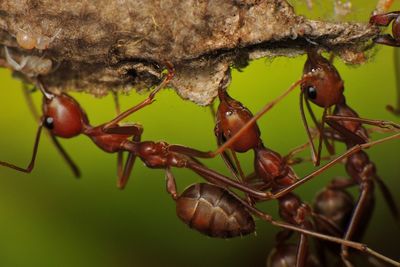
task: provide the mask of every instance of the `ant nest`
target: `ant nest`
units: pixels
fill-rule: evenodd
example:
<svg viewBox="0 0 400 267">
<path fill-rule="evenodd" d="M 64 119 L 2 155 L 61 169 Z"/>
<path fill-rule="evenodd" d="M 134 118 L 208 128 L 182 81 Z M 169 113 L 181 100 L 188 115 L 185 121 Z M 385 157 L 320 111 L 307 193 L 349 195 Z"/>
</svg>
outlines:
<svg viewBox="0 0 400 267">
<path fill-rule="evenodd" d="M 316 45 L 323 49 L 333 52 L 347 62 L 358 64 L 366 60 L 363 52 L 372 47 L 371 40 L 379 34 L 379 29 L 367 23 L 367 17 L 365 23 L 321 22 L 308 19 L 295 13 L 291 5 L 286 0 L 218 0 L 206 1 L 188 0 L 184 1 L 174 0 L 163 1 L 151 0 L 88 0 L 55 2 L 50 0 L 1 0 L 0 5 L 0 44 L 7 47 L 15 62 L 23 62 L 34 57 L 41 65 L 46 60 L 51 60 L 53 69 L 41 78 L 51 91 L 68 89 L 88 92 L 97 96 L 106 95 L 110 90 L 127 92 L 133 88 L 140 90 L 150 88 L 160 82 L 167 63 L 174 64 L 176 73 L 170 84 L 182 98 L 191 100 L 200 105 L 209 105 L 216 96 L 218 86 L 229 66 L 244 67 L 249 60 L 263 57 L 292 56 L 303 54 L 308 47 Z M 8 67 L 20 72 L 28 80 L 32 79 L 32 72 L 24 73 L 22 68 L 17 70 L 7 62 L 4 46 L 0 48 L 0 66 Z"/>
</svg>

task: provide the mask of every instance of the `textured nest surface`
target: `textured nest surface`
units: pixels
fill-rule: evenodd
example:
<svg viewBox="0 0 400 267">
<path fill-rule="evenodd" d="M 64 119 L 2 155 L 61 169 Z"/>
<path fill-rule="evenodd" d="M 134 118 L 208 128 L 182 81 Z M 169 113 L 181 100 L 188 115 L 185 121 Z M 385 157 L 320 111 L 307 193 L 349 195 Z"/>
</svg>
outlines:
<svg viewBox="0 0 400 267">
<path fill-rule="evenodd" d="M 231 66 L 243 67 L 249 60 L 262 57 L 293 56 L 304 53 L 308 46 L 317 45 L 321 48 L 333 52 L 349 63 L 360 63 L 360 53 L 371 47 L 371 40 L 380 32 L 377 28 L 364 23 L 334 23 L 309 20 L 295 14 L 293 8 L 284 0 L 99 0 L 69 0 L 65 1 L 45 0 L 1 0 L 0 5 L 0 44 L 7 46 L 14 59 L 19 62 L 25 57 L 34 55 L 52 60 L 54 69 L 42 79 L 50 90 L 73 90 L 84 91 L 97 95 L 105 95 L 111 90 L 119 90 L 128 91 L 134 88 L 138 90 L 151 87 L 160 82 L 166 61 L 171 62 L 176 67 L 176 75 L 170 84 L 182 98 L 191 100 L 201 105 L 208 105 L 217 94 L 217 87 L 225 72 Z M 51 37 L 59 32 L 46 50 L 25 50 L 19 47 L 15 37 L 19 31 Z M 9 66 L 5 58 L 5 51 L 0 49 L 0 66 Z M 32 79 L 23 74 L 27 80 Z"/>
</svg>

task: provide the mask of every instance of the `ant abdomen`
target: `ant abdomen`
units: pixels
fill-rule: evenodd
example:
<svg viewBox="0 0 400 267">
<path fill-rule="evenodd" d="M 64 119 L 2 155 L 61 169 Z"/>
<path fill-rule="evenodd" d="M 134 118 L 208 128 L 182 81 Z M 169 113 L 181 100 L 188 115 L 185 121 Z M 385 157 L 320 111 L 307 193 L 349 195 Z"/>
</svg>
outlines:
<svg viewBox="0 0 400 267">
<path fill-rule="evenodd" d="M 338 227 L 341 232 L 344 232 L 347 225 L 351 216 L 354 206 L 354 200 L 352 196 L 345 190 L 336 189 L 332 189 L 326 188 L 318 193 L 315 199 L 313 207 L 314 211 L 318 214 L 323 216 L 331 221 L 334 225 Z M 322 222 L 317 224 L 317 227 L 320 231 L 325 233 L 330 231 L 325 228 L 330 226 L 326 225 L 325 226 Z"/>
<path fill-rule="evenodd" d="M 273 251 L 268 255 L 266 266 L 269 267 L 292 267 L 296 266 L 297 258 L 297 246 L 293 244 L 287 244 L 283 243 L 277 245 Z M 306 267 L 318 267 L 322 266 L 314 255 L 308 253 L 306 261 Z"/>
<path fill-rule="evenodd" d="M 176 202 L 176 209 L 178 217 L 192 228 L 208 236 L 222 238 L 229 238 L 246 235 L 255 231 L 255 224 L 253 218 L 242 203 L 234 196 L 226 190 L 220 187 L 214 185 L 203 183 L 190 185 L 179 197 Z"/>
</svg>

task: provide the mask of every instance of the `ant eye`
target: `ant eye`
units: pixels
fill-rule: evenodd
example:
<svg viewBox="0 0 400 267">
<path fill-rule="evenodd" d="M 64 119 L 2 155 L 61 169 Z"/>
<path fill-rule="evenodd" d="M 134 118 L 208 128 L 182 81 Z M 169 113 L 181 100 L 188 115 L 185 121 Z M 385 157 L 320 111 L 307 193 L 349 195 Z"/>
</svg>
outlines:
<svg viewBox="0 0 400 267">
<path fill-rule="evenodd" d="M 44 121 L 44 125 L 47 129 L 51 129 L 50 130 L 54 128 L 54 119 L 51 117 L 45 117 Z"/>
<path fill-rule="evenodd" d="M 306 90 L 308 98 L 312 99 L 316 99 L 317 95 L 317 91 L 315 87 L 311 86 L 309 86 Z"/>
</svg>

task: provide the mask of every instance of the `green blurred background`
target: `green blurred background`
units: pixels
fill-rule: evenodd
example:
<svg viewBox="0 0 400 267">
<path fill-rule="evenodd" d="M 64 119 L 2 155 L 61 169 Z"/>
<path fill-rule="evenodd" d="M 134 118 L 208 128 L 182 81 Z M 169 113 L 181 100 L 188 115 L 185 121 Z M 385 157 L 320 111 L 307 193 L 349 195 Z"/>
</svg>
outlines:
<svg viewBox="0 0 400 267">
<path fill-rule="evenodd" d="M 82 180 L 75 179 L 45 135 L 40 145 L 36 167 L 30 176 L 2 167 L 0 172 L 0 266 L 122 266 L 263 266 L 268 252 L 274 247 L 274 235 L 279 229 L 257 220 L 257 235 L 229 240 L 221 240 L 208 238 L 190 229 L 177 218 L 174 203 L 165 191 L 164 174 L 162 170 L 148 169 L 138 160 L 126 189 L 122 192 L 116 188 L 116 156 L 100 150 L 85 136 L 61 141 L 83 172 Z M 172 90 L 163 90 L 153 105 L 131 116 L 128 120 L 144 124 L 144 140 L 164 140 L 170 143 L 178 143 L 204 150 L 212 149 L 216 147 L 210 110 L 182 100 Z M 367 64 L 357 67 L 349 67 L 337 60 L 336 65 L 344 80 L 348 102 L 363 117 L 400 121 L 384 109 L 386 104 L 395 103 L 395 72 L 393 66 L 393 48 L 380 47 L 375 49 L 376 54 Z M 2 135 L 0 141 L 1 159 L 25 166 L 30 158 L 37 125 L 26 106 L 20 81 L 13 79 L 9 70 L 0 69 L 0 116 Z M 280 58 L 272 60 L 263 59 L 252 62 L 243 72 L 233 71 L 233 80 L 229 92 L 254 112 L 279 94 L 300 77 L 305 56 L 292 59 Z M 262 136 L 266 145 L 283 154 L 295 146 L 305 142 L 306 137 L 300 118 L 297 90 L 259 121 L 262 131 Z M 382 200 L 378 191 L 378 200 L 373 218 L 364 241 L 374 248 L 396 258 L 400 256 L 398 241 L 400 233 Z M 398 155 L 400 141 L 393 141 L 368 150 L 369 154 L 378 167 L 379 174 L 386 182 L 399 202 L 400 159 Z M 72 93 L 88 113 L 91 122 L 95 125 L 111 119 L 115 113 L 112 96 L 98 99 L 86 94 Z M 346 175 L 340 165 L 295 191 L 310 203 L 315 194 L 335 176 Z M 316 18 L 332 18 L 331 1 L 317 3 L 314 11 L 308 11 L 303 2 L 292 1 L 300 13 Z M 376 1 L 352 1 L 355 9 L 349 19 L 366 20 Z M 203 180 L 189 171 L 173 169 L 181 192 L 187 185 Z M 145 95 L 133 95 L 120 97 L 123 109 L 127 108 L 143 99 Z M 209 167 L 227 173 L 221 159 L 206 161 Z M 252 154 L 240 155 L 245 169 L 250 173 L 252 165 Z M 300 176 L 307 174 L 313 168 L 309 163 L 294 167 Z M 276 203 L 270 202 L 259 207 L 276 216 Z M 33 96 L 39 107 L 42 96 L 36 92 Z M 393 9 L 400 9 L 399 3 Z M 375 134 L 374 139 L 383 135 Z"/>
</svg>

